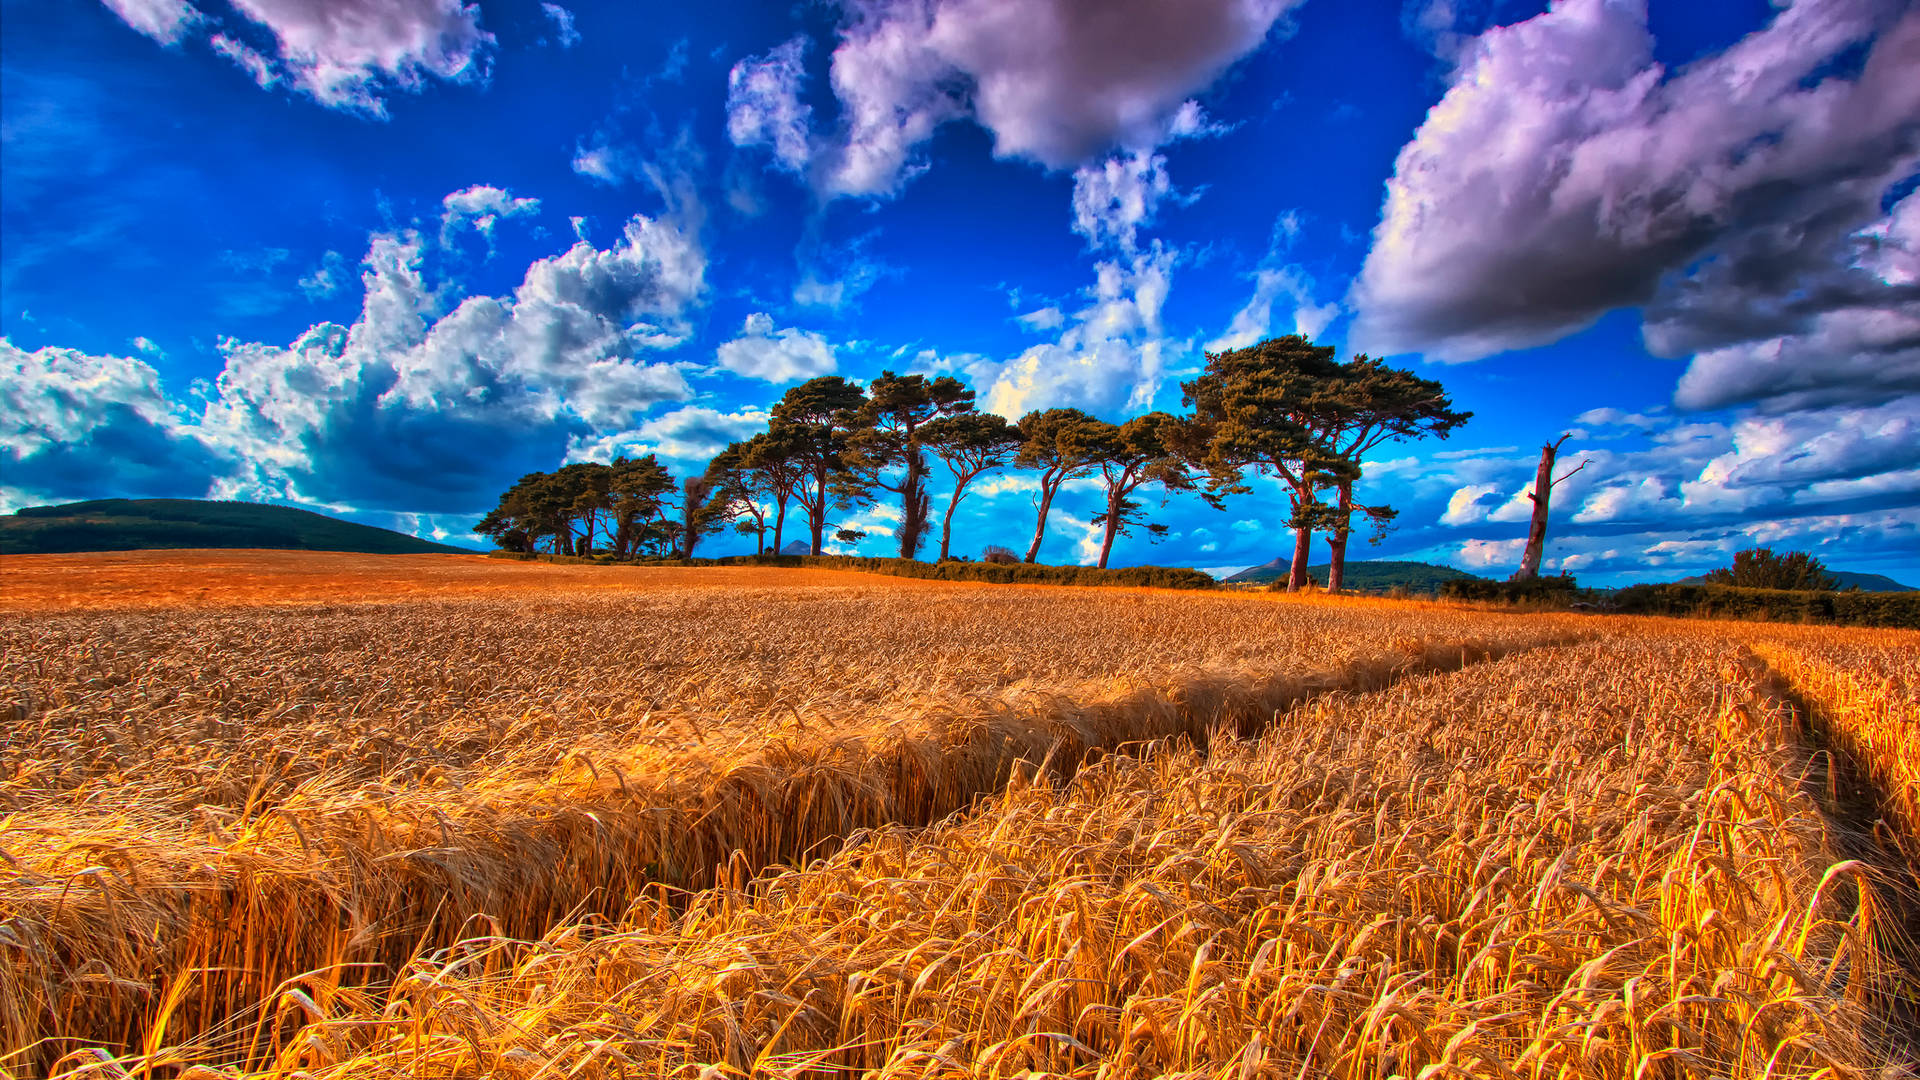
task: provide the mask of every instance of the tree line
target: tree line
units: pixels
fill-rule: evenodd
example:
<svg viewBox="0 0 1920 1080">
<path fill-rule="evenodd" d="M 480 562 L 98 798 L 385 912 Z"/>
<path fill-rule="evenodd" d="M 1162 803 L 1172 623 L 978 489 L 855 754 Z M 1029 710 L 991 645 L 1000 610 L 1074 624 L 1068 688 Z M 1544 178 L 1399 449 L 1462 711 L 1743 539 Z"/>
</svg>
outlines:
<svg viewBox="0 0 1920 1080">
<path fill-rule="evenodd" d="M 853 543 L 864 534 L 835 526 L 831 516 L 886 500 L 899 506 L 898 554 L 913 559 L 933 539 L 937 461 L 946 497 L 937 522 L 939 560 L 951 557 L 952 518 L 979 478 L 1009 468 L 1036 473 L 1035 522 L 1023 561 L 1036 563 L 1056 498 L 1068 481 L 1097 478 L 1104 494 L 1093 523 L 1103 530 L 1097 566 L 1106 568 L 1116 539 L 1139 530 L 1159 538 L 1169 527 L 1151 520 L 1144 492 L 1191 492 L 1219 510 L 1229 496 L 1250 494 L 1249 476 L 1272 476 L 1284 491 L 1295 542 L 1289 589 L 1302 589 L 1314 535 L 1325 533 L 1330 554 L 1329 591 L 1340 591 L 1347 546 L 1357 516 L 1382 531 L 1396 514 L 1390 506 L 1363 504 L 1354 497 L 1366 454 L 1388 442 L 1448 435 L 1472 414 L 1456 411 L 1441 385 L 1362 354 L 1342 362 L 1331 348 L 1293 334 L 1206 356 L 1205 370 L 1182 386 L 1182 415 L 1154 411 L 1116 424 L 1069 407 L 1032 411 L 1016 422 L 976 408 L 974 391 L 956 377 L 884 372 L 863 387 L 840 376 L 821 376 L 791 388 L 770 408 L 768 429 L 726 447 L 700 473 L 677 480 L 652 454 L 601 463 L 578 463 L 521 478 L 475 529 L 509 550 L 577 555 L 605 549 L 617 558 L 691 558 L 702 539 L 729 527 L 755 539 L 757 554 L 781 550 L 790 515 L 802 519 L 811 554 L 822 555 L 828 535 Z"/>
</svg>

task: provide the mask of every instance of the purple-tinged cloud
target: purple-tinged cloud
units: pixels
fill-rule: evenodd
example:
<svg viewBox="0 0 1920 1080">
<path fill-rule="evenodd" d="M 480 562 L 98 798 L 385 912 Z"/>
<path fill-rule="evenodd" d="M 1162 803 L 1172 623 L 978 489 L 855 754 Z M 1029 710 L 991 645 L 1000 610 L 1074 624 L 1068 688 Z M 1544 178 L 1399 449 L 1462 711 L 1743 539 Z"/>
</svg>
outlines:
<svg viewBox="0 0 1920 1080">
<path fill-rule="evenodd" d="M 1653 61 L 1643 2 L 1636 0 L 1560 0 L 1544 15 L 1488 31 L 1460 47 L 1451 86 L 1398 158 L 1374 241 L 1354 293 L 1356 347 L 1384 353 L 1422 352 L 1435 359 L 1462 360 L 1548 343 L 1589 325 L 1609 310 L 1685 295 L 1679 284 L 1705 259 L 1703 286 L 1795 271 L 1798 256 L 1820 252 L 1879 217 L 1883 194 L 1920 161 L 1920 13 L 1898 0 L 1797 0 L 1769 24 L 1721 53 L 1672 73 Z M 1845 70 L 1852 49 L 1864 49 L 1856 74 Z"/>
<path fill-rule="evenodd" d="M 102 0 L 130 26 L 165 44 L 177 43 L 195 29 L 208 30 L 210 46 L 234 62 L 264 89 L 286 82 L 321 105 L 383 118 L 386 114 L 385 95 L 394 90 L 416 91 L 429 80 L 460 83 L 485 78 L 494 37 L 480 26 L 480 7 L 455 0 L 229 0 L 233 9 L 252 24 L 227 27 L 184 0 Z M 272 39 L 271 53 L 244 40 L 263 31 Z"/>
</svg>

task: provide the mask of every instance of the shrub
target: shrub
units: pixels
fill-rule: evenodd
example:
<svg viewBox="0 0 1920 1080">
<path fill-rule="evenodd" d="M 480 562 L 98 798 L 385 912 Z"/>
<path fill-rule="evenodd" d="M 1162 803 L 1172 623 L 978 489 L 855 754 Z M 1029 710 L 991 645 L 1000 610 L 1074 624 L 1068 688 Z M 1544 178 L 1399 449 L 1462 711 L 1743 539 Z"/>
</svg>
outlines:
<svg viewBox="0 0 1920 1080">
<path fill-rule="evenodd" d="M 1440 594 L 1442 598 L 1486 602 L 1519 603 L 1552 606 L 1567 606 L 1580 596 L 1580 590 L 1572 574 L 1563 574 L 1555 576 L 1545 576 L 1523 581 L 1498 581 L 1479 579 L 1454 579 L 1441 584 Z"/>
<path fill-rule="evenodd" d="M 1632 586 L 1614 594 L 1613 600 L 1618 610 L 1625 613 L 1920 629 L 1920 592 L 1884 592 L 1788 590 L 1747 588 L 1714 584 L 1659 584 Z"/>
</svg>

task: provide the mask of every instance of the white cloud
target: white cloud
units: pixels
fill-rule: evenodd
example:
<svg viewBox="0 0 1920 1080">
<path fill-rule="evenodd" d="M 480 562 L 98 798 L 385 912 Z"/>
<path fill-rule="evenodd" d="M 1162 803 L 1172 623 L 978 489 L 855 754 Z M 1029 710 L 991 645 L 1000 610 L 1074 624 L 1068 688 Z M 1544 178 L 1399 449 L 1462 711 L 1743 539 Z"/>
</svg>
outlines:
<svg viewBox="0 0 1920 1080">
<path fill-rule="evenodd" d="M 1462 543 L 1456 556 L 1458 565 L 1477 570 L 1485 570 L 1498 567 L 1512 566 L 1516 568 L 1525 544 L 1524 538 L 1498 540 L 1470 539 Z"/>
<path fill-rule="evenodd" d="M 820 334 L 791 327 L 776 331 L 771 317 L 762 312 L 746 317 L 740 336 L 718 346 L 717 357 L 719 365 L 737 374 L 771 383 L 795 382 L 835 372 L 837 364 L 833 346 Z"/>
<path fill-rule="evenodd" d="M 506 190 L 488 185 L 477 184 L 444 196 L 441 235 L 443 244 L 450 242 L 451 236 L 466 227 L 472 227 L 491 242 L 495 224 L 499 219 L 536 214 L 541 202 L 535 198 L 513 196 Z"/>
<path fill-rule="evenodd" d="M 810 107 L 800 102 L 799 95 L 805 76 L 803 61 L 809 40 L 802 36 L 788 41 L 762 57 L 749 58 L 736 63 L 728 74 L 727 118 L 729 139 L 738 147 L 770 147 L 775 161 L 796 175 L 805 171 L 810 157 Z"/>
<path fill-rule="evenodd" d="M 328 250 L 323 256 L 320 264 L 299 279 L 296 284 L 310 300 L 331 296 L 340 290 L 345 282 L 345 267 L 343 258 L 338 251 Z"/>
<path fill-rule="evenodd" d="M 1446 510 L 1440 519 L 1441 524 L 1452 526 L 1470 525 L 1488 518 L 1488 508 L 1481 504 L 1486 496 L 1497 493 L 1501 488 L 1497 483 L 1469 484 L 1457 489 L 1449 499 Z"/>
<path fill-rule="evenodd" d="M 559 4 L 543 2 L 541 6 L 543 13 L 555 27 L 557 42 L 562 49 L 569 49 L 581 41 L 582 37 L 575 26 L 575 18 L 572 12 Z"/>
<path fill-rule="evenodd" d="M 732 412 L 722 412 L 708 407 L 692 406 L 670 411 L 648 420 L 635 428 L 576 440 L 570 445 L 566 460 L 608 462 L 619 456 L 636 456 L 650 452 L 679 461 L 703 463 L 710 460 L 730 443 L 744 439 L 767 427 L 769 416 L 763 410 L 751 407 Z"/>
<path fill-rule="evenodd" d="M 1072 314 L 1058 342 L 1032 346 L 1016 358 L 1004 362 L 980 361 L 967 367 L 983 408 L 1014 419 L 1033 409 L 1070 405 L 1104 413 L 1140 409 L 1150 403 L 1163 378 L 1168 353 L 1177 346 L 1165 338 L 1160 315 L 1169 289 L 1175 255 L 1156 241 L 1149 249 L 1125 258 L 1098 262 L 1089 305 Z"/>
<path fill-rule="evenodd" d="M 104 4 L 132 28 L 166 45 L 175 44 L 191 29 L 206 17 L 194 5 L 183 0 L 103 0 Z"/>
<path fill-rule="evenodd" d="M 1128 253 L 1135 251 L 1138 227 L 1151 223 L 1161 200 L 1172 191 L 1163 156 L 1144 151 L 1111 157 L 1098 165 L 1085 165 L 1075 170 L 1072 204 L 1074 215 L 1073 231 L 1085 237 L 1092 249 L 1114 248 Z"/>
<path fill-rule="evenodd" d="M 1048 306 L 1017 316 L 1016 320 L 1025 328 L 1036 331 L 1047 331 L 1059 329 L 1066 322 L 1066 315 L 1056 306 Z"/>
<path fill-rule="evenodd" d="M 8 500 L 19 505 L 48 501 L 40 496 L 112 491 L 120 494 L 194 496 L 205 494 L 212 475 L 221 467 L 218 453 L 199 437 L 186 411 L 167 398 L 154 367 L 138 359 L 90 355 L 71 349 L 44 347 L 28 353 L 0 336 L 0 461 L 11 492 Z"/>
<path fill-rule="evenodd" d="M 25 491 L 67 493 L 103 490 L 284 498 L 317 504 L 447 513 L 469 512 L 529 467 L 549 468 L 571 441 L 590 431 L 632 428 L 651 406 L 691 396 L 678 368 L 641 358 L 647 347 L 684 338 L 688 312 L 704 297 L 704 254 L 684 222 L 634 217 L 614 244 L 602 250 L 584 242 L 531 264 L 510 297 L 470 296 L 442 315 L 444 289 L 429 282 L 422 263 L 435 248 L 415 234 L 375 235 L 364 263 L 362 311 L 350 327 L 321 322 L 285 346 L 221 339 L 225 366 L 194 411 L 165 395 L 152 368 L 140 361 L 45 348 L 29 354 L 6 345 L 11 399 L 2 406 L 16 423 L 4 432 L 10 485 Z"/>
</svg>

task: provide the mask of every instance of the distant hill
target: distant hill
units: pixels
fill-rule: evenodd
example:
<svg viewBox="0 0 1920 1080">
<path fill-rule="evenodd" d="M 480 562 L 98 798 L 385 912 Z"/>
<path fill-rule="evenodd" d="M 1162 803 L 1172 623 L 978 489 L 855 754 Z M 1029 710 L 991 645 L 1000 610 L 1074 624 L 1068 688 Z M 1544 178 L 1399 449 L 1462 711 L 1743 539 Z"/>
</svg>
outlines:
<svg viewBox="0 0 1920 1080">
<path fill-rule="evenodd" d="M 1829 575 L 1836 579 L 1839 589 L 1843 590 L 1855 587 L 1868 592 L 1895 592 L 1916 591 L 1915 587 L 1902 584 L 1884 575 L 1844 571 L 1828 570 Z M 1678 580 L 1677 584 L 1709 584 L 1706 575 L 1695 575 Z"/>
<path fill-rule="evenodd" d="M 784 555 L 807 555 L 811 553 L 811 546 L 808 541 L 796 539 L 787 543 L 779 552 Z"/>
<path fill-rule="evenodd" d="M 1436 591 L 1444 582 L 1461 579 L 1472 579 L 1476 576 L 1453 568 L 1420 562 L 1379 560 L 1375 561 L 1350 561 L 1346 563 L 1343 583 L 1346 588 L 1360 590 L 1384 590 L 1401 587 L 1418 592 Z M 1225 583 L 1268 583 L 1287 578 L 1291 563 L 1290 558 L 1283 558 L 1241 571 L 1224 579 Z M 1308 566 L 1308 575 L 1318 585 L 1324 585 L 1327 579 L 1328 564 Z"/>
<path fill-rule="evenodd" d="M 0 554 L 22 554 L 193 548 L 244 548 L 334 551 L 379 554 L 466 553 L 469 549 L 430 542 L 408 535 L 295 508 L 252 503 L 177 499 L 109 499 L 21 509 L 0 519 Z"/>
</svg>

